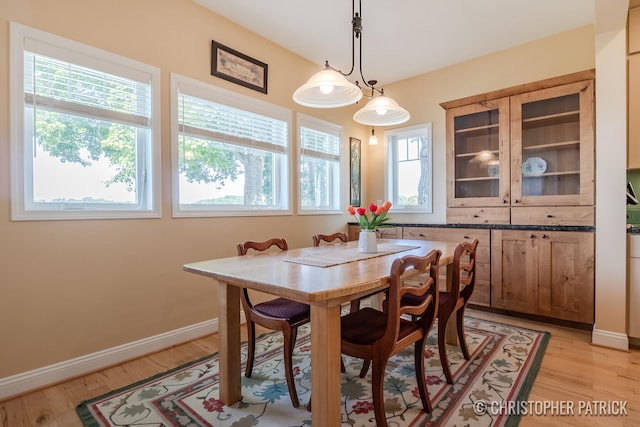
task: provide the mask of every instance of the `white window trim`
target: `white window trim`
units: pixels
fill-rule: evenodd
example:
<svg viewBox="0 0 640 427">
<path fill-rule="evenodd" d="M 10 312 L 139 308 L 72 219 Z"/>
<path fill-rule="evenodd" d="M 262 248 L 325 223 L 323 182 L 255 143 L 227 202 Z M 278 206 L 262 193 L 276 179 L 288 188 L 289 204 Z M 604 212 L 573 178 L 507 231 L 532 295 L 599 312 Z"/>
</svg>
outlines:
<svg viewBox="0 0 640 427">
<path fill-rule="evenodd" d="M 301 215 L 340 215 L 344 213 L 342 204 L 344 192 L 344 177 L 349 175 L 345 170 L 345 165 L 348 163 L 343 160 L 348 156 L 342 136 L 342 126 L 301 113 L 297 113 L 296 117 L 297 152 L 296 162 L 297 166 L 296 172 L 297 180 L 297 184 L 296 188 L 300 190 L 300 164 L 302 151 L 301 136 L 300 129 L 302 126 L 331 134 L 337 134 L 339 139 L 339 175 L 341 181 L 338 186 L 338 194 L 333 195 L 337 198 L 337 209 L 303 209 L 301 205 L 300 195 L 298 190 L 297 197 L 298 201 L 296 214 Z"/>
<path fill-rule="evenodd" d="M 151 218 L 158 218 L 162 217 L 161 202 L 161 168 L 160 83 L 160 69 L 155 67 L 96 48 L 20 24 L 10 21 L 10 142 L 11 192 L 12 220 L 49 220 Z M 143 76 L 151 78 L 152 113 L 151 134 L 151 152 L 146 154 L 151 158 L 151 170 L 147 178 L 152 180 L 150 185 L 151 193 L 147 209 L 102 209 L 98 206 L 92 209 L 46 210 L 29 210 L 25 198 L 25 180 L 28 179 L 24 161 L 24 58 L 25 44 L 27 40 L 34 45 L 47 45 L 47 49 L 57 51 L 58 57 L 74 63 L 122 75 L 122 68 L 127 68 L 131 78 Z"/>
<path fill-rule="evenodd" d="M 389 130 L 384 132 L 385 152 L 385 196 L 386 200 L 391 200 L 395 185 L 393 173 L 393 169 L 389 167 L 392 157 L 390 144 L 390 140 L 395 137 L 401 137 L 407 135 L 415 135 L 417 130 L 425 130 L 428 136 L 429 142 L 429 155 L 431 159 L 431 174 L 430 178 L 431 186 L 431 193 L 429 199 L 429 204 L 423 208 L 416 208 L 400 207 L 393 205 L 390 210 L 390 213 L 424 214 L 426 213 L 430 214 L 433 213 L 433 187 L 433 144 L 432 121 L 427 123 Z"/>
<path fill-rule="evenodd" d="M 173 218 L 192 217 L 221 217 L 244 216 L 284 216 L 293 214 L 291 207 L 292 191 L 290 180 L 292 167 L 291 144 L 292 112 L 288 109 L 281 107 L 194 79 L 172 72 L 170 76 L 171 96 L 171 147 L 172 159 L 171 163 L 172 177 L 172 214 Z M 283 203 L 288 208 L 282 209 L 248 208 L 244 209 L 238 209 L 230 207 L 218 207 L 214 210 L 196 205 L 181 205 L 179 181 L 180 177 L 179 164 L 179 155 L 178 96 L 180 87 L 187 89 L 193 94 L 200 94 L 203 99 L 207 99 L 207 95 L 215 102 L 236 108 L 280 119 L 288 123 L 288 138 L 286 150 L 286 159 L 287 171 L 284 176 L 280 177 Z"/>
</svg>

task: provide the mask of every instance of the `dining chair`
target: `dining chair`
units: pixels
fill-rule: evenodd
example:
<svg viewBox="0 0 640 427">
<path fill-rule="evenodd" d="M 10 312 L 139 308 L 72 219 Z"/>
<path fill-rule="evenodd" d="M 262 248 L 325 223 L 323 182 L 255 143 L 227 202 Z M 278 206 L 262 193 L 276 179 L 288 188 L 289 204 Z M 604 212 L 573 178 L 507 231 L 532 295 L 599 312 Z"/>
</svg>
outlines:
<svg viewBox="0 0 640 427">
<path fill-rule="evenodd" d="M 385 414 L 383 394 L 385 370 L 389 358 L 414 343 L 414 357 L 417 383 L 423 409 L 427 412 L 431 412 L 432 408 L 425 380 L 424 346 L 430 329 L 435 321 L 438 309 L 438 265 L 441 254 L 440 250 L 433 250 L 424 256 L 407 255 L 394 261 L 391 267 L 388 293 L 385 312 L 368 307 L 349 313 L 341 318 L 341 350 L 343 354 L 372 361 L 372 390 L 375 418 L 377 427 L 386 427 L 387 423 Z M 413 278 L 411 286 L 404 283 L 407 278 Z M 404 295 L 411 295 L 417 298 L 403 299 Z M 402 301 L 415 301 L 415 303 Z"/>
<path fill-rule="evenodd" d="M 284 298 L 278 298 L 252 305 L 247 288 L 242 288 L 241 293 L 241 300 L 246 319 L 248 338 L 248 355 L 245 370 L 245 377 L 251 377 L 255 356 L 255 324 L 274 330 L 282 331 L 284 339 L 284 363 L 286 380 L 292 404 L 297 409 L 299 402 L 293 377 L 292 357 L 297 335 L 297 328 L 310 321 L 310 307 L 306 304 Z M 265 251 L 274 246 L 284 251 L 289 249 L 285 238 L 273 238 L 263 242 L 247 241 L 237 244 L 237 253 L 241 256 L 246 255 L 250 249 L 257 251 Z"/>
<path fill-rule="evenodd" d="M 474 290 L 475 282 L 476 255 L 478 243 L 477 238 L 472 241 L 459 243 L 455 249 L 452 267 L 453 271 L 450 291 L 439 291 L 438 323 L 438 344 L 440 360 L 447 382 L 453 385 L 453 380 L 447 355 L 446 340 L 446 331 L 448 320 L 456 312 L 457 326 L 457 335 L 461 350 L 465 359 L 469 360 L 469 354 L 464 331 L 464 310 Z"/>
</svg>

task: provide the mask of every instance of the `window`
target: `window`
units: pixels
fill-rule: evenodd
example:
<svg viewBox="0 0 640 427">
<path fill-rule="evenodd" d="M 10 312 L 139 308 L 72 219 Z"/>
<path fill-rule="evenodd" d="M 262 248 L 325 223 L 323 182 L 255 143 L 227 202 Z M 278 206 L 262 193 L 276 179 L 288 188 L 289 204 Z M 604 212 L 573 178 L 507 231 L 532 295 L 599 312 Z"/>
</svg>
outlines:
<svg viewBox="0 0 640 427">
<path fill-rule="evenodd" d="M 313 118 L 302 114 L 298 114 L 299 156 L 299 193 L 300 213 L 340 213 L 340 173 L 341 169 L 340 154 L 341 148 L 340 139 L 341 128 L 336 125 Z"/>
<path fill-rule="evenodd" d="M 11 23 L 11 82 L 12 218 L 16 220 L 161 217 L 160 190 L 159 69 L 147 65 L 15 23 Z"/>
<path fill-rule="evenodd" d="M 172 93 L 172 138 L 174 158 L 174 194 L 173 213 L 174 217 L 191 216 L 245 216 L 290 214 L 288 177 L 290 160 L 288 151 L 291 122 L 291 111 L 245 96 L 172 73 L 171 79 Z"/>
<path fill-rule="evenodd" d="M 387 140 L 387 164 L 388 168 L 387 183 L 388 198 L 393 204 L 392 210 L 401 210 L 405 212 L 432 213 L 432 156 L 431 123 L 385 132 L 385 136 Z"/>
</svg>

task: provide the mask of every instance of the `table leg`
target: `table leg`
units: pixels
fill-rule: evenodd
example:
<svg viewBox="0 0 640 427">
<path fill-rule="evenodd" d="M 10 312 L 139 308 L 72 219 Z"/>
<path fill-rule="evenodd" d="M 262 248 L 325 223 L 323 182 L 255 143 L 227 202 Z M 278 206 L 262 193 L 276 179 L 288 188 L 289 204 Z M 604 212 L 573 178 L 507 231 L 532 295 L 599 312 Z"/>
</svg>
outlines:
<svg viewBox="0 0 640 427">
<path fill-rule="evenodd" d="M 313 425 L 328 427 L 341 426 L 341 380 L 340 363 L 341 351 L 340 328 L 340 304 L 330 307 L 315 305 L 311 305 L 311 370 L 312 392 L 312 417 Z"/>
<path fill-rule="evenodd" d="M 240 288 L 234 286 L 219 282 L 219 358 L 219 397 L 221 401 L 227 405 L 232 405 L 241 399 L 241 369 L 240 362 L 241 358 L 240 319 Z"/>
</svg>

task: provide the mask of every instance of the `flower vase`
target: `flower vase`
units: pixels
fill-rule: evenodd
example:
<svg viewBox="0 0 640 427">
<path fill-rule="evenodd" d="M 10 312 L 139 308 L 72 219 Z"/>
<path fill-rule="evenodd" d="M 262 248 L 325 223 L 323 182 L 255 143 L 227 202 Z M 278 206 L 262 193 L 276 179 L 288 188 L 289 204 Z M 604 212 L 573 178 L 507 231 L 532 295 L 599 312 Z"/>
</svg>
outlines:
<svg viewBox="0 0 640 427">
<path fill-rule="evenodd" d="M 358 252 L 365 253 L 377 253 L 377 236 L 375 230 L 364 229 L 360 231 L 359 237 L 358 248 Z"/>
</svg>

